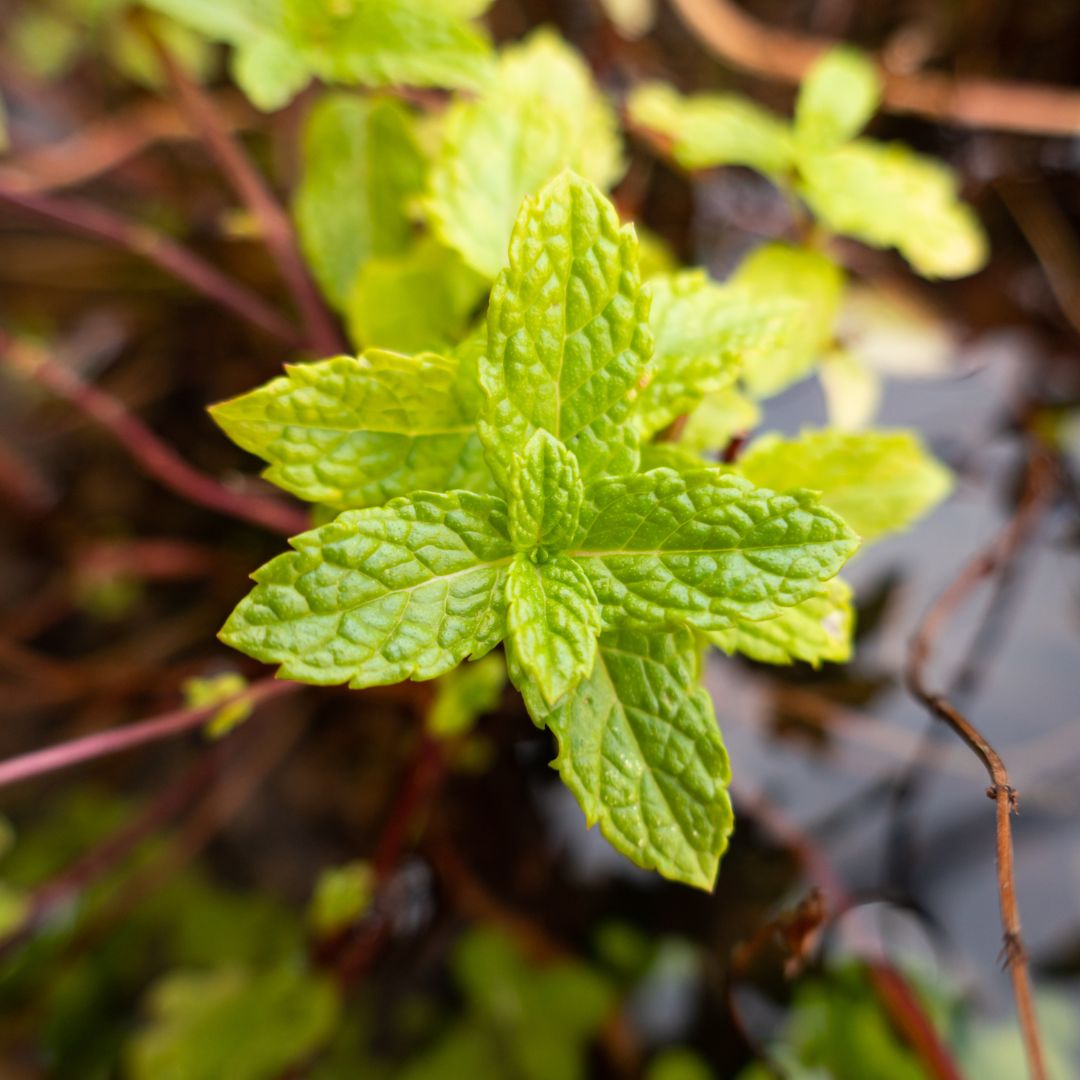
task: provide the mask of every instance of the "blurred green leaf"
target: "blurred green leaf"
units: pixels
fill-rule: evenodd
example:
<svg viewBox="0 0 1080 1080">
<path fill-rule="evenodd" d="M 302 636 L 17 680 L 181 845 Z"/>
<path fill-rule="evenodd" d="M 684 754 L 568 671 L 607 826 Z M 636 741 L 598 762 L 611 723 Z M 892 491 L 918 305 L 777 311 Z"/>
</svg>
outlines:
<svg viewBox="0 0 1080 1080">
<path fill-rule="evenodd" d="M 881 91 L 880 80 L 873 64 L 865 55 L 853 48 L 843 46 L 831 50 L 816 61 L 802 81 L 796 104 L 794 131 L 801 152 L 827 149 L 855 137 L 871 118 L 877 107 Z"/>
<path fill-rule="evenodd" d="M 846 349 L 836 349 L 826 355 L 817 372 L 822 385 L 830 426 L 843 430 L 858 430 L 867 426 L 877 414 L 883 391 L 881 380 L 876 371 Z"/>
<path fill-rule="evenodd" d="M 206 678 L 192 678 L 185 681 L 182 688 L 185 702 L 190 708 L 199 708 L 224 702 L 242 692 L 248 685 L 247 680 L 238 673 L 229 672 Z M 210 738 L 222 738 L 251 716 L 252 706 L 246 700 L 222 707 L 206 722 L 204 730 Z"/>
<path fill-rule="evenodd" d="M 427 716 L 426 726 L 429 733 L 437 738 L 453 738 L 462 736 L 470 731 L 478 718 L 498 706 L 506 681 L 506 669 L 501 655 L 492 654 L 477 661 L 460 665 L 437 682 L 435 700 Z"/>
<path fill-rule="evenodd" d="M 316 937 L 330 937 L 354 923 L 366 913 L 374 900 L 376 881 L 374 869 L 369 862 L 357 860 L 340 866 L 328 868 L 319 875 L 308 911 L 308 922 Z"/>
</svg>

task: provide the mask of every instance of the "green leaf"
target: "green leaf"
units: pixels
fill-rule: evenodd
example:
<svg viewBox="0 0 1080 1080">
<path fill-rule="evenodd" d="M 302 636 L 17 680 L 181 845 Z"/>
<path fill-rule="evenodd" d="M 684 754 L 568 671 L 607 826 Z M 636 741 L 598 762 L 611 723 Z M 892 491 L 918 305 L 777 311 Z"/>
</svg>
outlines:
<svg viewBox="0 0 1080 1080">
<path fill-rule="evenodd" d="M 253 105 L 265 112 L 273 112 L 286 106 L 311 80 L 311 71 L 305 59 L 285 39 L 269 34 L 263 34 L 233 50 L 230 66 L 232 77 Z"/>
<path fill-rule="evenodd" d="M 465 489 L 488 492 L 492 487 L 475 430 L 476 390 L 468 386 L 467 372 L 459 360 L 429 353 L 410 357 L 373 349 L 359 358 L 341 356 L 314 363 L 286 366 L 286 374 L 245 395 L 211 407 L 211 415 L 235 443 L 269 463 L 264 475 L 275 484 L 305 500 L 344 509 L 383 504 L 387 499 L 419 490 Z"/>
<path fill-rule="evenodd" d="M 554 709 L 533 717 L 553 730 L 560 744 L 555 766 L 580 803 L 590 825 L 599 822 L 602 833 L 616 849 L 644 868 L 655 869 L 665 877 L 710 890 L 734 821 L 726 787 L 731 776 L 728 761 L 708 693 L 698 685 L 698 651 L 692 634 L 683 628 L 671 632 L 627 627 L 602 635 L 593 673 Z"/>
<path fill-rule="evenodd" d="M 413 234 L 407 204 L 422 188 L 425 164 L 416 136 L 414 115 L 402 104 L 391 99 L 371 99 L 338 93 L 325 96 L 314 106 L 306 121 L 303 143 L 304 173 L 296 196 L 294 212 L 304 251 L 326 295 L 338 307 L 345 306 L 360 268 L 372 257 L 397 255 L 407 250 Z"/>
<path fill-rule="evenodd" d="M 821 492 L 822 502 L 840 515 L 867 542 L 888 533 L 903 530 L 945 498 L 953 487 L 949 470 L 929 454 L 916 433 L 900 430 L 888 431 L 838 432 L 828 431 L 806 432 L 794 440 L 772 435 L 756 440 L 738 462 L 739 471 L 756 484 L 781 488 L 811 486 Z"/>
<path fill-rule="evenodd" d="M 481 365 L 481 382 L 487 397 L 479 419 L 479 431 L 492 472 L 506 489 L 513 455 L 538 430 L 546 430 L 562 441 L 577 457 L 583 477 L 633 471 L 637 461 L 637 439 L 629 418 L 631 395 L 643 374 L 653 346 L 647 324 L 648 299 L 639 286 L 635 235 L 631 226 L 620 227 L 614 208 L 589 181 L 565 172 L 522 206 L 510 245 L 510 264 L 495 283 L 488 310 L 488 348 Z"/>
<path fill-rule="evenodd" d="M 232 969 L 203 972 L 177 972 L 164 977 L 149 992 L 150 1024 L 129 1039 L 129 1069 L 133 1080 L 160 1080 L 164 1077 L 181 1077 L 185 1080 L 259 1080 L 286 1072 L 290 1066 L 311 1054 L 330 1038 L 340 1009 L 336 992 L 330 981 L 286 966 L 256 973 Z"/>
<path fill-rule="evenodd" d="M 472 663 L 464 663 L 437 681 L 434 701 L 426 716 L 426 729 L 434 738 L 445 739 L 456 738 L 467 734 L 480 716 L 494 709 L 499 703 L 506 681 L 506 667 L 500 654 L 492 654 Z"/>
<path fill-rule="evenodd" d="M 708 639 L 728 654 L 740 653 L 762 663 L 785 665 L 800 660 L 818 668 L 822 662 L 843 663 L 851 658 L 854 617 L 850 587 L 837 577 L 825 583 L 820 592 L 771 619 L 753 622 L 740 620 L 728 629 L 708 632 Z"/>
<path fill-rule="evenodd" d="M 478 88 L 490 74 L 490 46 L 485 36 L 461 16 L 461 5 L 421 0 L 349 0 L 345 4 L 322 0 L 282 0 L 284 37 L 305 56 L 313 72 L 325 81 L 376 86 L 399 85 Z"/>
<path fill-rule="evenodd" d="M 645 83 L 630 94 L 628 101 L 628 112 L 632 122 L 670 139 L 675 160 L 686 169 L 694 170 L 724 165 L 745 165 L 769 175 L 781 176 L 792 169 L 792 144 L 788 127 L 780 118 L 737 95 L 711 94 L 684 97 L 665 83 Z"/>
<path fill-rule="evenodd" d="M 735 389 L 729 389 L 707 396 L 690 417 L 682 433 L 681 444 L 690 450 L 711 451 L 724 449 L 733 437 L 751 432 L 761 421 L 761 411 L 757 403 Z"/>
<path fill-rule="evenodd" d="M 884 144 L 861 139 L 807 159 L 802 164 L 800 193 L 816 216 L 827 228 L 881 248 L 895 247 L 922 277 L 945 278 L 965 276 L 981 268 L 987 257 L 987 241 L 979 221 L 971 209 L 958 198 L 955 176 L 944 164 L 918 154 L 900 143 Z"/>
<path fill-rule="evenodd" d="M 775 303 L 782 299 L 790 306 L 777 334 L 769 339 L 769 346 L 747 356 L 743 368 L 743 380 L 751 394 L 758 398 L 771 396 L 809 374 L 832 341 L 843 292 L 843 274 L 836 264 L 820 253 L 772 243 L 759 248 L 743 262 L 730 283 L 757 300 Z"/>
<path fill-rule="evenodd" d="M 384 507 L 344 512 L 333 522 L 290 540 L 295 551 L 277 557 L 252 575 L 258 586 L 237 607 L 219 635 L 224 642 L 262 661 L 280 664 L 279 675 L 322 686 L 347 682 L 354 688 L 436 678 L 467 658 L 483 656 L 505 636 L 505 581 L 512 556 L 504 504 L 494 497 L 458 492 L 446 495 L 424 492 L 392 501 Z"/>
<path fill-rule="evenodd" d="M 426 206 L 435 232 L 447 245 L 461 253 L 467 263 L 491 280 L 506 264 L 508 244 L 521 203 L 565 168 L 570 167 L 605 190 L 621 176 L 624 168 L 616 115 L 592 82 L 591 73 L 578 54 L 552 32 L 542 30 L 502 53 L 496 75 L 475 100 L 459 100 L 446 112 L 442 145 L 431 170 Z"/>
<path fill-rule="evenodd" d="M 375 899 L 376 875 L 373 866 L 365 861 L 358 860 L 339 866 L 331 867 L 323 871 L 318 878 L 308 910 L 308 922 L 314 935 L 323 938 L 333 936 L 361 918 L 371 907 Z"/>
<path fill-rule="evenodd" d="M 558 439 L 541 429 L 535 432 L 520 455 L 514 455 L 511 466 L 510 530 L 515 545 L 526 552 L 541 548 L 556 552 L 564 551 L 574 539 L 584 492 L 577 460 Z"/>
<path fill-rule="evenodd" d="M 881 83 L 873 63 L 858 50 L 848 47 L 839 47 L 831 50 L 816 61 L 802 82 L 796 104 L 795 121 L 795 134 L 801 151 L 827 149 L 855 137 L 872 117 L 880 99 Z"/>
<path fill-rule="evenodd" d="M 655 340 L 651 379 L 638 396 L 635 409 L 638 426 L 644 438 L 653 435 L 682 415 L 692 412 L 704 397 L 732 386 L 745 359 L 768 353 L 790 332 L 789 321 L 794 317 L 802 318 L 802 305 L 789 299 L 769 300 L 740 288 L 713 283 L 702 270 L 690 270 L 655 277 L 646 286 L 651 295 L 650 324 Z"/>
<path fill-rule="evenodd" d="M 215 739 L 224 737 L 249 718 L 253 708 L 247 700 L 228 704 L 224 703 L 242 693 L 248 686 L 247 680 L 237 672 L 224 672 L 215 676 L 204 678 L 195 677 L 185 680 L 182 687 L 185 704 L 192 708 L 200 708 L 211 705 L 223 704 L 221 708 L 205 723 L 204 729 L 208 737 Z"/>
<path fill-rule="evenodd" d="M 430 237 L 424 237 L 403 255 L 371 259 L 363 266 L 350 291 L 344 311 L 350 335 L 358 346 L 383 348 L 408 353 L 445 349 L 462 338 L 475 311 L 487 292 L 487 281 L 463 263 L 459 255 Z"/>
<path fill-rule="evenodd" d="M 641 623 L 684 623 L 706 630 L 722 629 L 742 619 L 765 620 L 817 593 L 821 582 L 833 577 L 859 545 L 854 533 L 837 514 L 817 504 L 816 495 L 805 490 L 779 494 L 717 468 L 681 474 L 667 469 L 601 481 L 588 489 L 572 556 L 582 564 L 603 607 L 606 626 L 632 620 Z"/>
<path fill-rule="evenodd" d="M 601 623 L 599 606 L 588 577 L 578 564 L 563 556 L 541 564 L 533 563 L 526 554 L 519 554 L 512 565 L 507 582 L 507 622 L 509 658 L 516 683 L 520 685 L 523 675 L 534 682 L 548 705 L 554 704 L 592 672 Z"/>
</svg>

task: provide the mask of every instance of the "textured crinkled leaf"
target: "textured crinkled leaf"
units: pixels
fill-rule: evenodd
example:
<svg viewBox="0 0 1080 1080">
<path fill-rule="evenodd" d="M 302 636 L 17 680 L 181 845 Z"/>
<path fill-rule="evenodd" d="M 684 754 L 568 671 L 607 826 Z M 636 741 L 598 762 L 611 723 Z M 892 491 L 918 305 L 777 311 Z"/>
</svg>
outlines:
<svg viewBox="0 0 1080 1080">
<path fill-rule="evenodd" d="M 724 165 L 745 165 L 771 175 L 785 174 L 792 166 L 792 142 L 788 126 L 773 114 L 736 95 L 709 94 L 684 97 L 665 83 L 646 83 L 632 92 L 627 103 L 631 121 L 670 139 L 675 160 L 686 169 L 692 170 Z"/>
<path fill-rule="evenodd" d="M 422 188 L 425 162 L 416 138 L 414 117 L 402 103 L 388 99 L 370 99 L 338 93 L 320 99 L 307 118 L 303 142 L 304 170 L 294 209 L 303 249 L 326 295 L 338 307 L 345 306 L 360 268 L 373 256 L 389 256 L 403 253 L 411 242 L 412 228 L 408 214 L 408 203 Z"/>
<path fill-rule="evenodd" d="M 825 399 L 830 426 L 843 430 L 858 430 L 867 426 L 877 414 L 883 391 L 881 380 L 876 371 L 846 349 L 836 349 L 827 355 L 819 367 L 818 373 Z"/>
<path fill-rule="evenodd" d="M 516 546 L 525 551 L 542 548 L 559 553 L 567 548 L 575 536 L 584 492 L 577 460 L 559 440 L 544 430 L 537 430 L 520 453 L 513 458 L 511 466 L 510 500 L 509 515 L 511 535 Z"/>
<path fill-rule="evenodd" d="M 444 120 L 442 145 L 431 170 L 426 204 L 435 232 L 475 269 L 492 280 L 506 263 L 508 243 L 521 202 L 566 167 L 573 169 L 605 190 L 619 178 L 624 167 L 615 114 L 592 82 L 591 73 L 579 56 L 554 34 L 541 29 L 521 45 L 504 50 L 495 77 L 475 100 L 461 100 L 450 107 Z"/>
<path fill-rule="evenodd" d="M 212 971 L 181 971 L 168 974 L 152 987 L 149 996 L 150 1023 L 133 1034 L 127 1044 L 128 1074 L 135 1080 L 162 1080 L 165 1076 L 192 1080 L 257 1080 L 282 1074 L 323 1045 L 332 1035 L 339 1011 L 338 995 L 329 979 L 309 974 L 294 966 L 283 966 L 259 972 L 225 968 Z"/>
<path fill-rule="evenodd" d="M 305 500 L 344 509 L 375 505 L 416 490 L 492 490 L 492 484 L 474 427 L 475 395 L 458 360 L 433 354 L 406 356 L 373 349 L 359 358 L 342 356 L 314 363 L 286 366 L 286 374 L 245 395 L 212 407 L 211 415 L 235 443 L 269 463 L 264 475 L 275 484 Z"/>
<path fill-rule="evenodd" d="M 755 351 L 746 357 L 743 367 L 743 382 L 754 397 L 769 397 L 809 374 L 832 340 L 843 291 L 843 274 L 836 264 L 820 253 L 771 243 L 760 248 L 743 262 L 731 280 L 732 285 L 761 301 L 785 301 L 792 306 L 778 331 L 769 341 L 770 347 Z"/>
<path fill-rule="evenodd" d="M 862 130 L 877 108 L 881 90 L 880 80 L 873 63 L 864 54 L 850 47 L 839 47 L 828 52 L 815 62 L 801 84 L 796 104 L 794 129 L 800 150 L 826 149 L 853 138 Z"/>
<path fill-rule="evenodd" d="M 490 44 L 482 32 L 460 15 L 457 4 L 445 4 L 430 0 L 349 0 L 346 4 L 325 0 L 281 0 L 283 31 L 287 40 L 305 56 L 314 73 L 326 81 L 368 85 L 410 85 L 476 88 L 486 80 L 492 68 Z"/>
<path fill-rule="evenodd" d="M 827 228 L 881 248 L 895 247 L 921 276 L 948 278 L 964 276 L 981 268 L 988 254 L 986 237 L 974 212 L 958 198 L 955 176 L 944 164 L 918 154 L 900 143 L 884 144 L 860 139 L 825 153 L 813 155 L 802 162 L 800 192 L 815 215 Z"/>
<path fill-rule="evenodd" d="M 599 605 L 584 570 L 572 560 L 562 556 L 541 564 L 534 563 L 526 554 L 519 554 L 512 565 L 507 580 L 507 645 L 511 670 L 519 686 L 523 675 L 534 683 L 548 705 L 553 705 L 592 671 L 601 624 Z"/>
<path fill-rule="evenodd" d="M 572 555 L 584 568 L 604 609 L 605 625 L 617 625 L 625 621 L 683 623 L 707 630 L 728 627 L 735 619 L 766 619 L 818 592 L 819 583 L 833 577 L 859 545 L 854 533 L 836 513 L 820 505 L 812 491 L 779 494 L 714 467 L 683 474 L 667 469 L 601 481 L 588 488 Z"/>
<path fill-rule="evenodd" d="M 684 628 L 668 632 L 628 627 L 602 635 L 593 673 L 553 709 L 533 717 L 553 730 L 560 744 L 555 766 L 582 806 L 590 825 L 597 822 L 608 842 L 642 868 L 655 869 L 665 877 L 710 890 L 734 822 L 726 786 L 730 778 L 729 764 L 708 693 L 697 684 L 699 658 L 693 635 Z"/>
<path fill-rule="evenodd" d="M 322 686 L 348 682 L 353 688 L 435 678 L 465 659 L 482 657 L 505 636 L 505 579 L 513 554 L 502 500 L 460 492 L 443 495 L 421 491 L 412 497 L 393 500 L 384 507 L 345 512 L 329 524 L 291 539 L 294 551 L 277 557 L 252 575 L 258 586 L 237 607 L 219 635 L 224 642 L 264 662 L 280 664 L 279 675 Z"/>
<path fill-rule="evenodd" d="M 636 239 L 631 226 L 620 227 L 614 208 L 589 181 L 565 172 L 522 206 L 510 245 L 510 263 L 493 287 L 488 312 L 488 347 L 481 365 L 481 382 L 487 397 L 479 419 L 479 430 L 493 474 L 507 488 L 512 457 L 537 430 L 546 430 L 562 441 L 577 456 L 583 477 L 633 471 L 637 462 L 637 435 L 629 419 L 632 393 L 644 373 L 653 345 L 647 322 L 649 300 L 639 286 Z"/>
<path fill-rule="evenodd" d="M 817 667 L 823 662 L 843 663 L 851 658 L 854 615 L 850 587 L 837 577 L 825 583 L 820 592 L 770 619 L 759 621 L 737 621 L 730 629 L 708 632 L 709 640 L 729 654 L 740 653 L 759 662 L 784 665 L 800 660 Z"/>
<path fill-rule="evenodd" d="M 351 338 L 357 346 L 385 348 L 407 353 L 443 349 L 463 336 L 472 315 L 487 292 L 487 281 L 465 264 L 458 254 L 429 237 L 424 237 L 402 255 L 370 259 L 361 269 L 350 291 L 345 308 L 345 315 Z"/>
<path fill-rule="evenodd" d="M 651 296 L 650 323 L 655 342 L 651 378 L 636 400 L 635 415 L 641 435 L 648 437 L 663 429 L 679 416 L 689 413 L 707 396 L 733 385 L 745 358 L 766 355 L 791 333 L 790 321 L 802 318 L 802 304 L 789 299 L 769 300 L 737 287 L 715 283 L 701 270 L 690 270 L 654 277 L 647 286 Z"/>
<path fill-rule="evenodd" d="M 691 415 L 682 433 L 681 444 L 689 449 L 699 451 L 714 451 L 724 449 L 735 435 L 743 435 L 753 430 L 761 421 L 761 410 L 757 403 L 736 389 L 732 388 L 708 395 Z"/>
<path fill-rule="evenodd" d="M 950 471 L 927 451 L 916 433 L 902 430 L 888 431 L 841 432 L 827 431 L 807 432 L 793 440 L 770 435 L 755 441 L 739 460 L 738 470 L 756 484 L 777 488 L 812 486 L 821 492 L 821 501 L 842 516 L 865 541 L 906 528 L 950 494 L 952 479 Z"/>
</svg>

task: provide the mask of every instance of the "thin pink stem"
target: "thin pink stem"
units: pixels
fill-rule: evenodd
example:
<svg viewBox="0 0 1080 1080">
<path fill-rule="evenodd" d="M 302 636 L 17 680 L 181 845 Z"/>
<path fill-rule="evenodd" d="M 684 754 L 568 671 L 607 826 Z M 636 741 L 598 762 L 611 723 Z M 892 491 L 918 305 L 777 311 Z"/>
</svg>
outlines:
<svg viewBox="0 0 1080 1080">
<path fill-rule="evenodd" d="M 220 272 L 213 266 L 162 233 L 91 203 L 71 198 L 61 198 L 18 190 L 9 184 L 0 182 L 0 200 L 87 234 L 92 235 L 145 258 L 226 309 L 293 347 L 301 345 L 300 336 L 294 326 L 258 295 Z"/>
<path fill-rule="evenodd" d="M 231 491 L 214 478 L 194 469 L 161 440 L 117 399 L 80 379 L 74 372 L 50 359 L 40 352 L 0 331 L 0 361 L 63 398 L 107 429 L 128 452 L 143 471 L 188 501 L 288 536 L 306 531 L 311 523 L 304 512 L 275 499 Z"/>
<path fill-rule="evenodd" d="M 57 746 L 17 756 L 0 763 L 0 788 L 49 773 L 72 767 L 80 763 L 119 753 L 189 731 L 202 725 L 221 709 L 239 703 L 255 706 L 300 688 L 300 684 L 267 678 L 253 684 L 238 694 L 221 702 L 197 708 L 180 709 L 136 723 L 75 739 Z"/>
<path fill-rule="evenodd" d="M 289 216 L 234 138 L 211 97 L 191 79 L 157 38 L 150 33 L 150 39 L 164 66 L 176 95 L 194 130 L 198 131 L 238 195 L 258 221 L 264 241 L 296 303 L 308 333 L 311 347 L 324 356 L 344 352 L 345 344 L 308 270 Z"/>
</svg>

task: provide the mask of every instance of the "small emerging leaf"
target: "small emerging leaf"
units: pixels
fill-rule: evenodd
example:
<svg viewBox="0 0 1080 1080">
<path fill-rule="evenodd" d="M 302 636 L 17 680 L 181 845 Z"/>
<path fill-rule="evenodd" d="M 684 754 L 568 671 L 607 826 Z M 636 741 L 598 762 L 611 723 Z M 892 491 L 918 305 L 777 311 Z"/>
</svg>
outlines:
<svg viewBox="0 0 1080 1080">
<path fill-rule="evenodd" d="M 582 477 L 633 471 L 637 461 L 636 433 L 628 422 L 631 394 L 643 374 L 653 343 L 647 326 L 648 300 L 639 286 L 635 235 L 631 226 L 620 227 L 614 208 L 595 186 L 573 173 L 563 173 L 522 206 L 510 245 L 510 263 L 494 285 L 488 312 L 488 349 L 481 363 L 481 382 L 487 395 L 478 423 L 489 466 L 504 489 L 509 490 L 512 458 L 537 430 L 549 431 L 577 456 Z"/>
<path fill-rule="evenodd" d="M 761 422 L 761 410 L 757 403 L 734 388 L 707 396 L 691 415 L 683 432 L 680 442 L 686 448 L 699 452 L 723 450 L 733 437 L 748 434 Z"/>
<path fill-rule="evenodd" d="M 858 50 L 848 47 L 839 47 L 828 52 L 813 65 L 801 84 L 796 105 L 795 132 L 801 150 L 824 150 L 853 138 L 862 130 L 877 108 L 881 90 L 880 80 L 872 62 Z"/>
<path fill-rule="evenodd" d="M 505 580 L 513 555 L 503 502 L 493 497 L 459 492 L 444 495 L 421 492 L 380 507 L 342 513 L 334 522 L 291 539 L 294 551 L 277 557 L 253 575 L 257 585 L 235 610 L 219 635 L 225 643 L 264 662 L 280 664 L 280 676 L 319 685 L 347 683 L 354 688 L 436 678 L 465 659 L 484 656 L 505 636 Z"/>
<path fill-rule="evenodd" d="M 252 711 L 252 705 L 247 701 L 234 702 L 228 705 L 222 704 L 243 692 L 248 685 L 247 681 L 240 673 L 227 672 L 208 678 L 192 678 L 185 681 L 182 688 L 185 702 L 190 708 L 201 708 L 211 705 L 223 705 L 206 723 L 204 729 L 209 738 L 222 738 L 248 719 Z"/>
<path fill-rule="evenodd" d="M 535 432 L 520 455 L 514 455 L 511 468 L 510 529 L 514 545 L 525 551 L 543 548 L 556 552 L 564 551 L 574 539 L 584 493 L 577 460 L 558 439 L 541 429 Z"/>
<path fill-rule="evenodd" d="M 426 718 L 426 729 L 434 738 L 445 739 L 459 738 L 469 732 L 478 718 L 498 705 L 506 682 L 506 667 L 500 654 L 492 654 L 472 663 L 462 664 L 437 681 L 435 698 Z"/>
<path fill-rule="evenodd" d="M 867 426 L 877 414 L 882 395 L 882 384 L 878 373 L 846 349 L 837 349 L 827 355 L 820 365 L 818 373 L 824 394 L 829 422 L 833 428 L 843 430 L 858 430 Z"/>
<path fill-rule="evenodd" d="M 503 51 L 496 74 L 476 99 L 458 101 L 446 113 L 441 149 L 432 168 L 426 205 L 436 234 L 478 272 L 492 280 L 506 263 L 507 247 L 521 202 L 565 168 L 571 168 L 606 190 L 624 171 L 615 113 L 593 83 L 591 73 L 578 54 L 553 33 L 541 29 L 521 44 Z"/>
<path fill-rule="evenodd" d="M 728 654 L 740 653 L 762 663 L 787 665 L 801 659 L 816 668 L 823 662 L 843 663 L 851 658 L 854 617 L 850 587 L 838 578 L 826 582 L 819 593 L 783 611 L 774 618 L 760 621 L 738 621 L 730 629 L 708 632 L 708 639 Z"/>
<path fill-rule="evenodd" d="M 315 363 L 287 366 L 285 375 L 252 392 L 210 408 L 211 415 L 235 443 L 269 463 L 264 475 L 272 482 L 303 499 L 343 509 L 375 505 L 416 490 L 466 489 L 485 492 L 493 488 L 474 428 L 478 389 L 469 385 L 469 371 L 460 360 L 427 353 L 411 357 L 373 349 L 359 358 L 342 356 Z"/>
<path fill-rule="evenodd" d="M 756 440 L 738 462 L 738 470 L 756 484 L 782 488 L 810 485 L 821 492 L 822 502 L 838 513 L 867 541 L 906 528 L 950 494 L 952 479 L 949 470 L 929 454 L 914 432 L 875 430 L 855 433 L 827 431 L 807 432 L 795 440 L 772 435 Z"/>
<path fill-rule="evenodd" d="M 744 165 L 773 176 L 783 176 L 792 168 L 792 144 L 787 126 L 780 118 L 737 95 L 711 94 L 684 97 L 664 83 L 645 83 L 629 96 L 628 109 L 632 122 L 672 140 L 672 153 L 678 163 L 690 171 L 723 165 Z"/>
<path fill-rule="evenodd" d="M 375 897 L 376 877 L 374 869 L 370 863 L 358 860 L 344 865 L 331 867 L 320 874 L 308 910 L 308 921 L 312 931 L 317 937 L 324 938 L 338 933 L 360 918 L 370 909 Z"/>
<path fill-rule="evenodd" d="M 741 619 L 766 619 L 818 592 L 820 583 L 834 576 L 859 544 L 848 525 L 807 490 L 780 494 L 718 469 L 702 469 L 683 475 L 664 468 L 634 476 L 604 480 L 588 489 L 572 556 L 582 564 L 603 607 L 606 626 L 625 622 L 687 624 L 706 630 L 722 629 Z"/>
<path fill-rule="evenodd" d="M 507 582 L 507 623 L 509 656 L 515 681 L 520 683 L 522 674 L 536 684 L 547 704 L 551 706 L 591 673 L 595 659 L 597 638 L 601 624 L 599 606 L 588 577 L 578 564 L 563 556 L 541 564 L 534 563 L 524 554 L 519 554 L 511 567 Z"/>
<path fill-rule="evenodd" d="M 580 803 L 590 825 L 599 821 L 602 833 L 614 847 L 638 865 L 699 888 L 711 889 L 734 822 L 726 786 L 731 776 L 728 760 L 707 692 L 697 683 L 699 658 L 693 635 L 683 628 L 670 632 L 629 627 L 603 634 L 592 675 L 554 709 L 533 718 L 551 728 L 560 743 L 556 767 Z"/>
<path fill-rule="evenodd" d="M 844 280 L 841 270 L 827 257 L 817 252 L 771 243 L 759 248 L 743 262 L 731 280 L 732 285 L 745 291 L 749 296 L 774 303 L 783 297 L 793 306 L 793 312 L 784 322 L 782 332 L 770 341 L 770 347 L 755 352 L 746 358 L 742 376 L 747 388 L 755 398 L 769 397 L 809 374 L 831 343 L 842 297 Z"/>
</svg>

